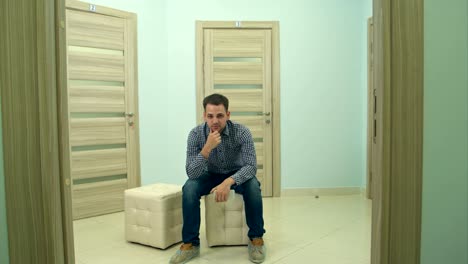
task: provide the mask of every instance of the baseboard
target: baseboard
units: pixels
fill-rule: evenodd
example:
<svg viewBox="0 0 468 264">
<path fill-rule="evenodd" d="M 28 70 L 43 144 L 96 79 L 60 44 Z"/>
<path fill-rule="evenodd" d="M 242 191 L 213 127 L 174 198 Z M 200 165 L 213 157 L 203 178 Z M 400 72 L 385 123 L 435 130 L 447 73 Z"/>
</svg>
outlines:
<svg viewBox="0 0 468 264">
<path fill-rule="evenodd" d="M 367 188 L 365 187 L 361 187 L 361 194 L 362 194 L 367 197 Z"/>
<path fill-rule="evenodd" d="M 283 189 L 281 193 L 282 196 L 321 196 L 342 195 L 352 195 L 361 194 L 363 190 L 361 187 L 339 187 L 337 188 L 293 188 Z"/>
</svg>

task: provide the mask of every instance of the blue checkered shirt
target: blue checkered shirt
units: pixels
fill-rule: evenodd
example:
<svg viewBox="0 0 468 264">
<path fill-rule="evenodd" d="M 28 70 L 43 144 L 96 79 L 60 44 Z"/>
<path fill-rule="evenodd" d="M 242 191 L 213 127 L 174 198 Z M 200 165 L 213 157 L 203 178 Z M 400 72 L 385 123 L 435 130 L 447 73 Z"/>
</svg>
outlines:
<svg viewBox="0 0 468 264">
<path fill-rule="evenodd" d="M 210 131 L 206 122 L 192 129 L 188 137 L 187 149 L 186 170 L 187 174 L 190 179 L 196 179 L 206 172 L 218 174 L 230 174 L 235 172 L 231 177 L 234 179 L 236 184 L 239 185 L 252 178 L 256 175 L 257 168 L 256 163 L 256 154 L 253 139 L 250 130 L 246 127 L 240 124 L 228 120 L 225 128 L 221 134 L 221 143 L 215 148 L 211 152 L 207 160 L 200 153 L 205 144 Z"/>
</svg>

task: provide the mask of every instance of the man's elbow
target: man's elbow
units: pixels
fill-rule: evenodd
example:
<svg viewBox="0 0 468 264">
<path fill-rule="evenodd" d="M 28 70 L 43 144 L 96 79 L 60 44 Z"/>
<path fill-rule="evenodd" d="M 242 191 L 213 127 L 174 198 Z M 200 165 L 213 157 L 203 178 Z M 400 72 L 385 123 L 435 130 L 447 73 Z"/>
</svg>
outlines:
<svg viewBox="0 0 468 264">
<path fill-rule="evenodd" d="M 187 168 L 186 171 L 186 173 L 189 179 L 195 179 L 197 178 L 202 174 L 197 172 L 193 170 L 192 170 L 189 168 Z"/>
</svg>

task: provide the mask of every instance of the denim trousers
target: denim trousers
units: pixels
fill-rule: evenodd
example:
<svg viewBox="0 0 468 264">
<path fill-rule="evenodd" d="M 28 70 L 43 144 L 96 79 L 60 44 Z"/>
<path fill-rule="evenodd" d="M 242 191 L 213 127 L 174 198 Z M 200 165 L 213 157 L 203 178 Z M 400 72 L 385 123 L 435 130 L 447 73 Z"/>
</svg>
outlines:
<svg viewBox="0 0 468 264">
<path fill-rule="evenodd" d="M 184 243 L 192 243 L 195 247 L 200 245 L 199 232 L 201 219 L 200 214 L 200 200 L 202 196 L 209 194 L 212 189 L 223 182 L 227 178 L 233 174 L 213 174 L 208 172 L 195 179 L 191 179 L 187 180 L 183 187 L 183 200 L 182 204 L 183 216 L 182 238 Z M 260 237 L 265 233 L 263 215 L 263 208 L 260 184 L 257 179 L 254 177 L 239 185 L 235 184 L 231 187 L 235 192 L 243 195 L 246 219 L 246 222 L 249 228 L 248 235 L 249 239 Z"/>
</svg>

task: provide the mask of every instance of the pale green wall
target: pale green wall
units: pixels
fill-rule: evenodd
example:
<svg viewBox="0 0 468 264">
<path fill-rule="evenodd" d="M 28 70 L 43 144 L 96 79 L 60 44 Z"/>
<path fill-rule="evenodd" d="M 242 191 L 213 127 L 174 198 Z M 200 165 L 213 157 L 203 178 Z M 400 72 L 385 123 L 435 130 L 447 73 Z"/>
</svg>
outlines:
<svg viewBox="0 0 468 264">
<path fill-rule="evenodd" d="M 276 20 L 280 22 L 281 72 L 282 188 L 361 186 L 365 175 L 365 111 L 366 67 L 365 60 L 366 32 L 364 24 L 370 13 L 368 0 L 351 1 L 347 0 L 255 0 L 224 1 L 206 0 L 195 1 L 187 0 L 153 1 L 98 0 L 93 3 L 138 13 L 139 91 L 140 104 L 142 181 L 144 185 L 153 182 L 183 183 L 186 179 L 184 166 L 187 134 L 196 123 L 195 108 L 195 20 Z"/>
<path fill-rule="evenodd" d="M 468 105 L 468 8 L 466 0 L 452 0 L 448 1 L 432 0 L 424 0 L 425 27 L 424 36 L 425 51 L 424 122 L 423 195 L 421 257 L 421 264 L 438 264 L 442 263 L 459 264 L 468 264 L 467 248 L 468 249 L 467 217 L 468 159 Z"/>
<path fill-rule="evenodd" d="M 9 263 L 8 243 L 7 228 L 6 215 L 5 192 L 5 182 L 3 154 L 3 143 L 2 128 L 2 124 L 1 103 L 0 105 L 0 263 L 5 264 Z"/>
<path fill-rule="evenodd" d="M 365 0 L 363 6 L 363 17 L 362 26 L 364 31 L 363 38 L 365 45 L 362 45 L 362 60 L 363 70 L 361 71 L 362 85 L 363 88 L 361 92 L 361 96 L 364 100 L 361 105 L 362 109 L 363 121 L 362 125 L 364 129 L 362 135 L 363 152 L 361 156 L 362 160 L 361 162 L 363 170 L 362 177 L 362 187 L 366 187 L 367 183 L 367 146 L 367 91 L 368 76 L 367 71 L 367 58 L 368 53 L 367 46 L 367 35 L 368 23 L 367 19 L 373 16 L 373 0 Z"/>
</svg>

